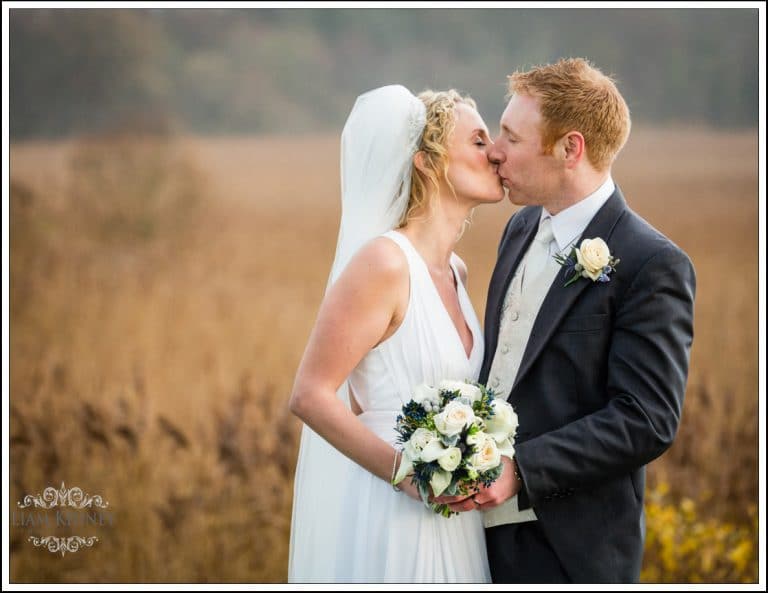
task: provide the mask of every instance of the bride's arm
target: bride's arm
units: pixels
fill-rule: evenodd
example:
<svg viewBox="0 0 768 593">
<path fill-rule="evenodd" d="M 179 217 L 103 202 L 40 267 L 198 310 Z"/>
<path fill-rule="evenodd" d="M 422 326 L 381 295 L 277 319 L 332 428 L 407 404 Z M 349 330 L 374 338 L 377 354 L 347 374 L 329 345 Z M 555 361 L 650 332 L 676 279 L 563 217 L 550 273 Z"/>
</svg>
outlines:
<svg viewBox="0 0 768 593">
<path fill-rule="evenodd" d="M 402 321 L 408 301 L 410 288 L 407 260 L 398 246 L 387 238 L 378 238 L 361 249 L 328 292 L 322 304 L 298 370 L 290 400 L 290 410 L 338 450 L 375 475 L 388 482 L 392 475 L 395 451 L 388 443 L 373 433 L 336 396 L 337 389 L 364 356 L 379 343 L 394 333 Z"/>
</svg>

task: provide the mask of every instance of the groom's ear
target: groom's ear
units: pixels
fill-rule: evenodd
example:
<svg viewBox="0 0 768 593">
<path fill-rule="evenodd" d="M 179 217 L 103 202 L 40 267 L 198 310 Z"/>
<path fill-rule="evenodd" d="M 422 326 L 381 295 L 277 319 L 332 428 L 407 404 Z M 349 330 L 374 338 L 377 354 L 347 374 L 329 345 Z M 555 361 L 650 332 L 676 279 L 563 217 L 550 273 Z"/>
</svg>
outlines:
<svg viewBox="0 0 768 593">
<path fill-rule="evenodd" d="M 585 153 L 585 141 L 583 135 L 577 131 L 571 131 L 562 136 L 556 143 L 554 150 L 554 154 L 561 160 L 567 168 L 575 168 L 581 161 Z"/>
</svg>

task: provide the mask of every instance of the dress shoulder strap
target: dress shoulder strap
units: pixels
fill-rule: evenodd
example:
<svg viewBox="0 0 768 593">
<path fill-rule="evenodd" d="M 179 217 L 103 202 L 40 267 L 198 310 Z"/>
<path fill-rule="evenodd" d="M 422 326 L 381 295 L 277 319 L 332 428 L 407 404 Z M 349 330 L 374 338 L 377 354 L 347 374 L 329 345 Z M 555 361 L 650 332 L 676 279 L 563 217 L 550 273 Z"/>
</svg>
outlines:
<svg viewBox="0 0 768 593">
<path fill-rule="evenodd" d="M 416 266 L 414 265 L 417 261 L 418 254 L 408 238 L 401 233 L 395 230 L 391 230 L 382 235 L 394 241 L 401 249 L 405 255 L 412 273 Z"/>
</svg>

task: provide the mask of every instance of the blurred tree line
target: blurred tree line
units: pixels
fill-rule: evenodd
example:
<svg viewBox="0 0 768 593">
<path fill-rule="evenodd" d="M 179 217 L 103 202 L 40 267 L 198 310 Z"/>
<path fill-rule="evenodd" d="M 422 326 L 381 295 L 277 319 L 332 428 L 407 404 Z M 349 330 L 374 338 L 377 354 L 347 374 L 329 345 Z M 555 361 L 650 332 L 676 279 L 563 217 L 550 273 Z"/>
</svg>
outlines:
<svg viewBox="0 0 768 593">
<path fill-rule="evenodd" d="M 10 138 L 53 137 L 124 125 L 140 128 L 172 127 L 200 133 L 291 133 L 339 131 L 357 95 L 378 85 L 400 82 L 415 92 L 428 88 L 456 88 L 472 94 L 493 131 L 503 107 L 507 73 L 566 56 L 583 56 L 616 78 L 636 120 L 741 127 L 758 123 L 758 9 L 466 9 L 263 9 L 10 9 Z"/>
</svg>

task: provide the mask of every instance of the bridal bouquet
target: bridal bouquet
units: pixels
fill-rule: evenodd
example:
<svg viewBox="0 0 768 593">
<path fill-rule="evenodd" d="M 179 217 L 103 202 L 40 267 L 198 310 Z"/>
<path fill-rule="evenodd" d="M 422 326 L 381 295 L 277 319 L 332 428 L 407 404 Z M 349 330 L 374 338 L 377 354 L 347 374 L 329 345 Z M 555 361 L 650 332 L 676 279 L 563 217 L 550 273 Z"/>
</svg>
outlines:
<svg viewBox="0 0 768 593">
<path fill-rule="evenodd" d="M 443 381 L 436 387 L 421 385 L 415 388 L 413 397 L 402 409 L 402 414 L 398 416 L 395 429 L 399 435 L 397 442 L 403 445 L 401 464 L 392 482 L 394 486 L 410 475 L 427 507 L 448 518 L 453 513 L 447 505 L 429 502 L 430 488 L 435 497 L 442 495 L 468 495 L 472 490 L 477 491 L 480 483 L 487 487 L 502 474 L 501 454 L 511 457 L 515 454 L 513 444 L 518 422 L 517 415 L 510 404 L 480 384 L 454 381 Z"/>
</svg>

